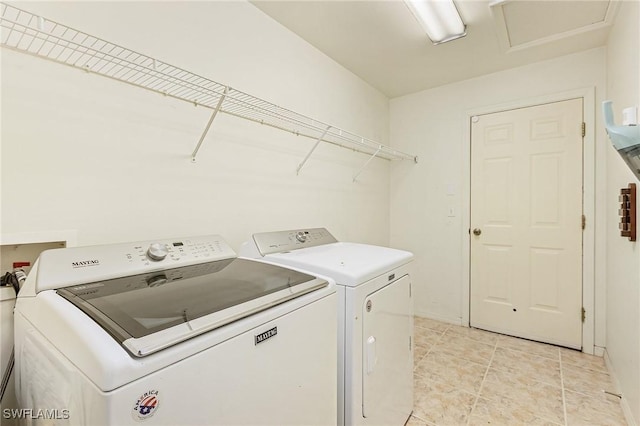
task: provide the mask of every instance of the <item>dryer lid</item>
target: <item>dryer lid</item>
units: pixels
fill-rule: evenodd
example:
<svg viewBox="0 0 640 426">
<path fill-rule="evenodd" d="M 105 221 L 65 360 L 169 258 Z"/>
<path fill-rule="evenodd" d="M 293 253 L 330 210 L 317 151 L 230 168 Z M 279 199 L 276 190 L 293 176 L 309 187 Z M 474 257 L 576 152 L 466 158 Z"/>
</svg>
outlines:
<svg viewBox="0 0 640 426">
<path fill-rule="evenodd" d="M 144 356 L 226 324 L 326 286 L 327 282 L 310 275 L 278 266 L 251 260 L 235 258 L 126 277 L 78 285 L 56 290 L 59 295 L 70 301 L 95 321 L 117 340 L 134 356 Z"/>
<path fill-rule="evenodd" d="M 338 285 L 353 287 L 389 272 L 413 260 L 413 253 L 405 251 L 386 247 L 364 244 L 344 242 L 338 242 L 281 253 L 269 254 L 264 258 L 280 264 L 298 268 L 322 275 L 328 276 L 334 279 Z"/>
</svg>

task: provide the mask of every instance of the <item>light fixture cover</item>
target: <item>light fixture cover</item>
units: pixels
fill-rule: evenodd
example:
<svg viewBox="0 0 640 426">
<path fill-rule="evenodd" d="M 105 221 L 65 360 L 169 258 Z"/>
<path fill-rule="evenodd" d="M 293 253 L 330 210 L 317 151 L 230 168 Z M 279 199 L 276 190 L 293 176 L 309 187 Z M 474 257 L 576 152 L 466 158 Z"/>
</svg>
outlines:
<svg viewBox="0 0 640 426">
<path fill-rule="evenodd" d="M 462 20 L 453 0 L 403 0 L 414 15 L 429 37 L 434 44 L 438 44 L 457 39 L 466 35 L 466 26 Z"/>
</svg>

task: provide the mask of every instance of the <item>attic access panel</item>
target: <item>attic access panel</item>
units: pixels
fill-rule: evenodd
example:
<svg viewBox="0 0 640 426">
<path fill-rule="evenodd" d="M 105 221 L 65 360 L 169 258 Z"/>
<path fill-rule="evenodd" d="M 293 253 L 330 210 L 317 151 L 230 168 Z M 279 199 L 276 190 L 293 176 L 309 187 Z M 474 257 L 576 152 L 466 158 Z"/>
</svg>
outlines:
<svg viewBox="0 0 640 426">
<path fill-rule="evenodd" d="M 577 35 L 600 30 L 610 25 L 612 21 L 618 6 L 616 0 L 545 1 L 523 0 L 498 0 L 490 4 L 498 37 L 503 49 L 507 52 L 523 49 L 569 38 Z"/>
</svg>

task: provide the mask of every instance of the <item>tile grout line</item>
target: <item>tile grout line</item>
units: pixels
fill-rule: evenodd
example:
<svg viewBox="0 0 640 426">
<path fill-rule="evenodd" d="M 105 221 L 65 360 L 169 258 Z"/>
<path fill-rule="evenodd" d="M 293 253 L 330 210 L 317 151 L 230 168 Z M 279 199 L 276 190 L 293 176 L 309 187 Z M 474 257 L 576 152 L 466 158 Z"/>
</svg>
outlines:
<svg viewBox="0 0 640 426">
<path fill-rule="evenodd" d="M 417 364 L 419 363 L 431 353 L 431 351 L 437 344 L 441 339 L 445 333 L 449 328 L 449 326 L 443 331 L 441 332 L 432 328 L 424 327 L 417 326 L 419 328 L 425 329 L 436 333 L 440 333 L 440 334 L 433 345 L 429 345 L 429 348 L 425 353 L 418 361 L 419 362 L 414 362 L 414 367 L 413 371 L 415 376 L 415 369 Z M 414 325 L 414 336 L 415 334 L 415 330 L 416 326 Z"/>
<path fill-rule="evenodd" d="M 490 367 L 493 361 L 494 356 L 497 349 L 498 342 L 499 338 L 494 345 L 493 351 L 490 359 L 487 365 L 487 367 L 479 388 L 477 392 L 476 397 L 469 413 L 466 424 L 468 426 L 470 425 L 471 418 L 474 411 L 476 407 L 484 384 Z"/>
<path fill-rule="evenodd" d="M 562 400 L 564 419 L 564 426 L 568 426 L 568 422 L 566 402 L 565 392 L 564 379 L 564 375 L 562 358 L 562 354 L 560 350 L 558 348 L 559 357 L 560 373 Z"/>
<path fill-rule="evenodd" d="M 436 340 L 433 345 L 431 345 L 429 349 L 425 354 L 423 358 L 423 359 L 427 357 L 426 356 L 430 354 L 433 348 L 438 345 L 438 344 L 442 339 L 447 330 L 451 327 L 447 326 L 447 328 L 442 331 Z M 432 331 L 436 331 L 437 333 L 437 330 L 431 329 Z"/>
</svg>

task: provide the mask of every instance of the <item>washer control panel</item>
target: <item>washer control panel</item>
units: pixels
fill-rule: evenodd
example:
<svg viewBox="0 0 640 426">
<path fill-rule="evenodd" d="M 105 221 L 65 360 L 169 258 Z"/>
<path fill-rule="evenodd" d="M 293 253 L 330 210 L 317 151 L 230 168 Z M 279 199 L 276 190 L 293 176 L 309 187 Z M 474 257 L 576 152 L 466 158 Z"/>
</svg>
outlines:
<svg viewBox="0 0 640 426">
<path fill-rule="evenodd" d="M 304 229 L 259 233 L 253 235 L 253 239 L 258 250 L 262 256 L 270 254 L 290 251 L 298 249 L 334 243 L 338 240 L 325 228 L 313 228 L 311 229 Z"/>
<path fill-rule="evenodd" d="M 160 261 L 165 259 L 169 252 L 167 245 L 160 243 L 152 243 L 147 250 L 147 255 L 151 260 Z"/>
<path fill-rule="evenodd" d="M 226 242 L 218 235 L 208 236 L 146 241 L 98 246 L 77 247 L 48 250 L 41 253 L 38 262 L 38 279 L 36 283 L 36 292 L 48 289 L 55 289 L 78 284 L 120 277 L 214 261 L 235 258 L 236 254 Z"/>
<path fill-rule="evenodd" d="M 205 239 L 198 237 L 193 237 L 184 239 L 177 239 L 166 241 L 156 241 L 137 243 L 130 245 L 126 251 L 126 257 L 129 263 L 133 263 L 140 262 L 145 265 L 150 266 L 155 264 L 164 266 L 164 262 L 177 264 L 181 267 L 183 262 L 198 263 L 190 261 L 197 261 L 218 260 L 217 258 L 235 257 L 235 253 L 230 248 L 221 238 Z"/>
</svg>

